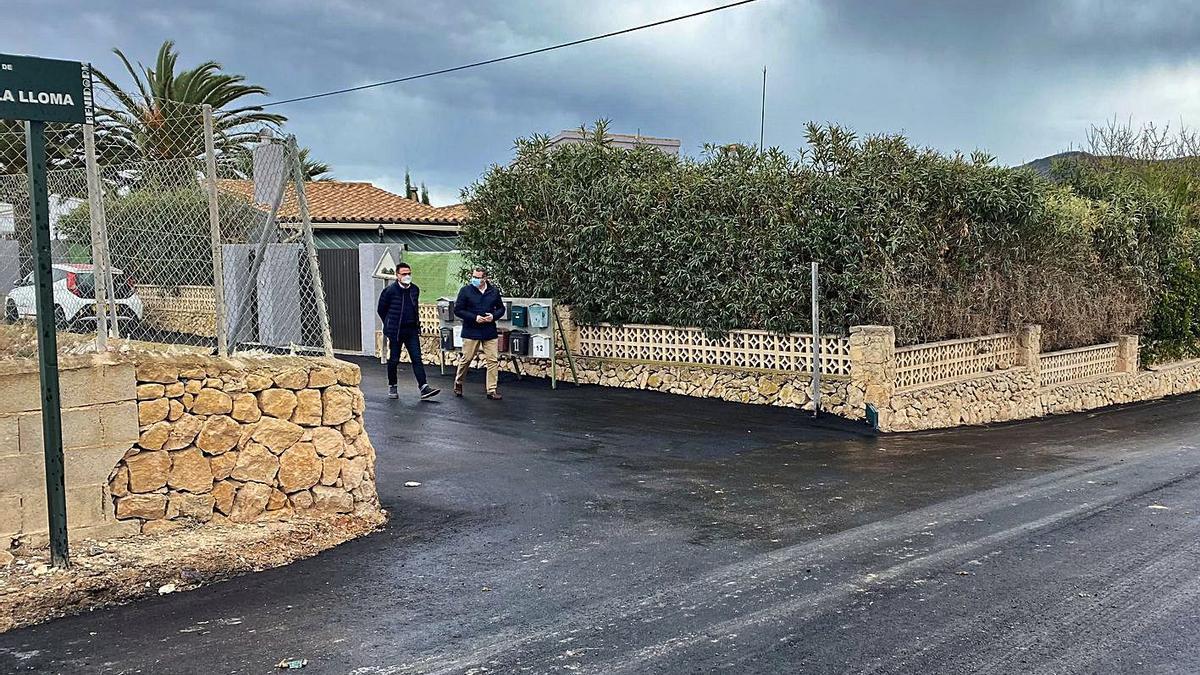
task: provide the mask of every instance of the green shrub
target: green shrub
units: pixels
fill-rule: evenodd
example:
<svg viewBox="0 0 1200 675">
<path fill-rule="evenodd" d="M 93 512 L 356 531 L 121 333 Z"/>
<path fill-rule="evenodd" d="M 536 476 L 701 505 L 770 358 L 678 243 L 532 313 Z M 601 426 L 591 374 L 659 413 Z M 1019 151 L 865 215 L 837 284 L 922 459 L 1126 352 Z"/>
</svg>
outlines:
<svg viewBox="0 0 1200 675">
<path fill-rule="evenodd" d="M 198 184 L 194 187 L 164 187 L 140 189 L 105 198 L 105 211 L 112 262 L 139 283 L 170 286 L 189 285 L 213 285 L 209 206 L 206 192 Z M 218 197 L 222 223 L 236 224 L 238 230 L 249 230 L 243 224 L 263 222 L 263 214 L 239 196 L 223 193 Z M 85 202 L 68 213 L 59 221 L 58 227 L 72 244 L 91 247 L 90 206 Z M 244 231 L 241 237 L 224 236 L 225 243 L 244 240 Z"/>
<path fill-rule="evenodd" d="M 574 305 L 580 320 L 700 326 L 715 334 L 738 327 L 801 332 L 809 329 L 809 262 L 821 262 L 822 326 L 835 331 L 870 322 L 895 325 L 899 342 L 910 343 L 1014 330 L 1023 323 L 1042 323 L 1046 348 L 1096 343 L 1141 326 L 1160 281 L 1162 251 L 1179 226 L 1174 211 L 1141 192 L 1103 192 L 1103 199 L 1049 183 L 1031 171 L 998 167 L 984 154 L 946 156 L 912 146 L 901 136 L 858 137 L 838 127 L 808 126 L 808 147 L 795 159 L 773 148 L 764 152 L 738 146 L 708 147 L 700 159 L 675 158 L 648 148 L 617 150 L 604 141 L 604 125 L 599 123 L 587 142 L 551 149 L 545 136 L 517 140 L 514 162 L 492 168 L 464 192 L 471 216 L 462 233 L 466 257 L 489 267 L 511 294 L 555 296 Z"/>
</svg>

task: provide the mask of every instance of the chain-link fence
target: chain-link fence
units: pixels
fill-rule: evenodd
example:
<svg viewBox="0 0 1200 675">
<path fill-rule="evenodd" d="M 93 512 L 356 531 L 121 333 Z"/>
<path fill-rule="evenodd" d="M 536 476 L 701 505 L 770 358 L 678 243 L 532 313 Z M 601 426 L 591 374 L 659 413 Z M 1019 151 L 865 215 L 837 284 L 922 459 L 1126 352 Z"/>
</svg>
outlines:
<svg viewBox="0 0 1200 675">
<path fill-rule="evenodd" d="M 47 124 L 55 319 L 60 333 L 95 334 L 101 348 L 112 338 L 196 346 L 226 352 L 250 349 L 331 352 L 327 316 L 302 188 L 303 172 L 294 139 L 284 135 L 272 116 L 212 110 L 205 106 L 154 99 L 147 101 L 97 87 L 90 125 Z M 8 324 L 35 318 L 31 224 L 23 123 L 0 120 L 0 296 Z"/>
</svg>

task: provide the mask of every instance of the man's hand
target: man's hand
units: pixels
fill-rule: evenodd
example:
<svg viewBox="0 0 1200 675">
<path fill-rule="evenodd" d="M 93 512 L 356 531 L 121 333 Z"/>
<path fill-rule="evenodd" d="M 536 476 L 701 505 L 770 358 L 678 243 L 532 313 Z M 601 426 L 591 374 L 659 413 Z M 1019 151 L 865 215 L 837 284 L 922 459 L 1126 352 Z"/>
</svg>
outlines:
<svg viewBox="0 0 1200 675">
<path fill-rule="evenodd" d="M 485 315 L 487 322 L 491 322 L 494 321 L 494 317 L 493 317 L 492 313 L 487 313 Z"/>
<path fill-rule="evenodd" d="M 487 322 L 487 318 L 485 316 L 481 315 L 477 315 L 476 318 L 476 322 L 481 324 Z"/>
</svg>

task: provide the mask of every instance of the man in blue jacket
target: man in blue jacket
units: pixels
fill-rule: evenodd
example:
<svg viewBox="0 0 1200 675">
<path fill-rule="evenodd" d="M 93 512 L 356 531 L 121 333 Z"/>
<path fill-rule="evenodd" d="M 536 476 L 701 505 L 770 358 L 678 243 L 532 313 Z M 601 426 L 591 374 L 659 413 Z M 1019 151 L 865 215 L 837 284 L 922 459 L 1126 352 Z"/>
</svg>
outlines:
<svg viewBox="0 0 1200 675">
<path fill-rule="evenodd" d="M 412 282 L 411 266 L 401 261 L 396 268 L 396 282 L 388 285 L 380 295 L 377 311 L 384 324 L 384 335 L 388 338 L 390 350 L 387 366 L 390 399 L 397 399 L 397 368 L 401 345 L 407 348 L 422 401 L 436 396 L 441 391 L 428 385 L 421 357 L 419 313 L 419 287 Z"/>
<path fill-rule="evenodd" d="M 505 308 L 499 289 L 488 282 L 486 270 L 481 267 L 475 267 L 468 284 L 459 291 L 455 304 L 455 314 L 463 323 L 462 333 L 463 345 L 460 364 L 457 369 L 454 386 L 454 396 L 462 396 L 464 379 L 475 356 L 481 351 L 486 368 L 486 394 L 488 399 L 498 400 L 502 398 L 497 389 L 498 375 L 498 361 L 496 321 L 504 316 Z"/>
</svg>

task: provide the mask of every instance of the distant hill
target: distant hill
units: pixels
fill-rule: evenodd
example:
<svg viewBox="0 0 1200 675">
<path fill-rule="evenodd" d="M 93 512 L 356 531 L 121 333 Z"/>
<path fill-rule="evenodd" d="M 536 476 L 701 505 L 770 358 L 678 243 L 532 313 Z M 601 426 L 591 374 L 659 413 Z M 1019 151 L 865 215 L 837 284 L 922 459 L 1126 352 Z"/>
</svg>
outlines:
<svg viewBox="0 0 1200 675">
<path fill-rule="evenodd" d="M 1090 158 L 1095 157 L 1089 153 L 1081 151 L 1067 151 L 1031 161 L 1018 168 L 1028 168 L 1032 169 L 1044 177 L 1049 178 L 1053 162 L 1057 160 Z"/>
</svg>

